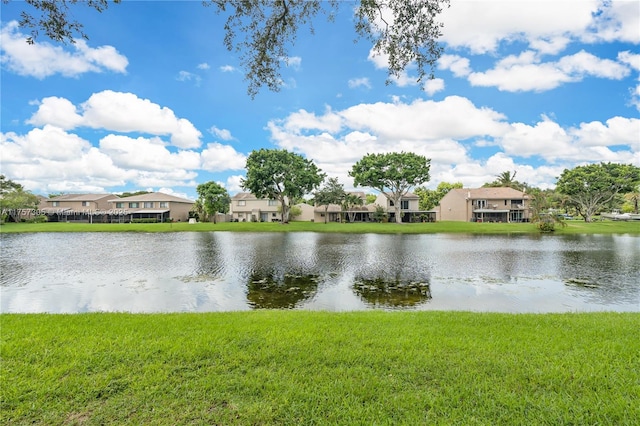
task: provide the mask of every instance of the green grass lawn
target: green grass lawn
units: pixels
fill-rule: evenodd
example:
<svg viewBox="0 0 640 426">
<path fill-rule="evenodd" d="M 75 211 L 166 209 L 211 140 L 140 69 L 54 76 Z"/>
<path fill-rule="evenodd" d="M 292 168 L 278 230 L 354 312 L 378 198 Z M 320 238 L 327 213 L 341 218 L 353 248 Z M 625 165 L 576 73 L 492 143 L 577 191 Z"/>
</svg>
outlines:
<svg viewBox="0 0 640 426">
<path fill-rule="evenodd" d="M 640 314 L 628 313 L 544 314 L 499 314 L 452 312 L 379 312 L 336 313 L 293 311 L 263 311 L 238 313 L 184 314 L 151 314 L 1 315 L 1 391 L 0 423 L 10 425 L 60 425 L 301 424 L 370 425 L 374 424 L 545 425 L 634 425 L 640 418 Z"/>
<path fill-rule="evenodd" d="M 410 234 L 433 233 L 480 233 L 495 234 L 518 233 L 538 233 L 536 226 L 529 223 L 492 223 L 446 222 L 405 224 L 385 223 L 332 223 L 294 222 L 284 225 L 277 223 L 203 223 L 191 224 L 183 223 L 166 223 L 144 224 L 137 223 L 117 224 L 50 223 L 8 223 L 0 226 L 1 233 L 29 232 L 168 232 L 191 231 L 226 231 L 249 232 L 326 232 L 349 233 L 405 233 Z M 556 227 L 555 234 L 586 233 L 621 233 L 640 234 L 640 222 L 607 221 L 588 223 L 577 220 L 567 221 L 567 227 Z"/>
</svg>

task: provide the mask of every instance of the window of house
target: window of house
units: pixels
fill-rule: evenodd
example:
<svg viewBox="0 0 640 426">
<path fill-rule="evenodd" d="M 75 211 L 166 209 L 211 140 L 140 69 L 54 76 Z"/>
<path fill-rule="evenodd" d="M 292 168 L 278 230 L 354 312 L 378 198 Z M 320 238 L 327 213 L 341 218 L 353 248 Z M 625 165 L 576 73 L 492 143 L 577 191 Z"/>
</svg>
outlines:
<svg viewBox="0 0 640 426">
<path fill-rule="evenodd" d="M 87 201 L 83 201 L 82 204 L 83 207 L 88 207 L 90 203 Z"/>
<path fill-rule="evenodd" d="M 115 207 L 118 208 L 124 208 L 124 203 L 120 202 L 119 202 L 115 204 Z"/>
<path fill-rule="evenodd" d="M 52 203 L 54 207 L 55 207 L 59 206 L 59 202 L 57 201 L 53 201 Z"/>
<path fill-rule="evenodd" d="M 389 199 L 389 203 L 390 207 L 394 207 L 394 202 L 390 200 Z"/>
<path fill-rule="evenodd" d="M 129 208 L 137 208 L 139 207 L 139 203 L 137 202 L 130 202 L 129 204 Z"/>
<path fill-rule="evenodd" d="M 408 210 L 409 208 L 409 201 L 407 200 L 402 200 L 401 203 L 401 209 Z"/>
<path fill-rule="evenodd" d="M 271 206 L 277 206 L 277 200 L 268 200 L 268 205 Z"/>
<path fill-rule="evenodd" d="M 244 200 L 239 200 L 237 203 L 238 206 L 246 206 L 246 201 Z"/>
<path fill-rule="evenodd" d="M 168 208 L 168 202 L 160 202 L 159 205 L 160 208 Z"/>
<path fill-rule="evenodd" d="M 276 213 L 272 213 L 272 217 L 276 217 Z"/>
<path fill-rule="evenodd" d="M 144 208 L 152 208 L 154 207 L 154 203 L 152 202 L 144 202 Z"/>
<path fill-rule="evenodd" d="M 485 200 L 477 200 L 476 203 L 477 207 L 480 208 L 486 208 L 487 204 L 487 201 Z"/>
</svg>

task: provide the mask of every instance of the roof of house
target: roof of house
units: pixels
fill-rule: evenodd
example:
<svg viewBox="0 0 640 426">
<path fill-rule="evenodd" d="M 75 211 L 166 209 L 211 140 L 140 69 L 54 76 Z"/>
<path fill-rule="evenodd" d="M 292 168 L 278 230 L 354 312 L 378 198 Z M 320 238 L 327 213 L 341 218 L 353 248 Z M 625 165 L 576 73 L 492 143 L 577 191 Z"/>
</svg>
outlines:
<svg viewBox="0 0 640 426">
<path fill-rule="evenodd" d="M 525 198 L 526 194 L 521 191 L 508 187 L 484 187 L 480 188 L 457 188 L 451 190 L 467 198 L 474 199 L 510 199 Z"/>
<path fill-rule="evenodd" d="M 109 202 L 162 202 L 166 202 L 185 203 L 192 204 L 195 202 L 191 200 L 160 192 L 152 192 L 154 193 L 149 193 L 127 197 L 109 200 Z"/>
<path fill-rule="evenodd" d="M 253 194 L 249 192 L 240 192 L 231 197 L 232 200 L 257 200 L 258 198 Z"/>
<path fill-rule="evenodd" d="M 65 194 L 55 197 L 48 199 L 47 202 L 58 201 L 96 201 L 102 199 L 106 197 L 114 197 L 118 198 L 118 196 L 113 194 L 103 193 L 101 194 Z"/>
<path fill-rule="evenodd" d="M 412 199 L 419 199 L 419 196 L 414 193 L 410 192 L 407 192 L 402 198 L 403 200 Z M 385 194 L 390 194 L 390 192 L 385 192 Z"/>
</svg>

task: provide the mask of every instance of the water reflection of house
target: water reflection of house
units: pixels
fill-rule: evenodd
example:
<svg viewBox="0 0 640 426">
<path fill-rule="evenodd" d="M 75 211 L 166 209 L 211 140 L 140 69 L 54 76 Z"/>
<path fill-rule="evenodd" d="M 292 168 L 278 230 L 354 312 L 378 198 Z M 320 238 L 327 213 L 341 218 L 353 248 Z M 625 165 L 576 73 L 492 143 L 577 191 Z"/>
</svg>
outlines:
<svg viewBox="0 0 640 426">
<path fill-rule="evenodd" d="M 483 188 L 452 189 L 444 196 L 436 210 L 437 220 L 444 221 L 503 222 L 528 222 L 530 218 L 530 197 L 522 191 L 506 187 L 489 187 Z"/>
</svg>

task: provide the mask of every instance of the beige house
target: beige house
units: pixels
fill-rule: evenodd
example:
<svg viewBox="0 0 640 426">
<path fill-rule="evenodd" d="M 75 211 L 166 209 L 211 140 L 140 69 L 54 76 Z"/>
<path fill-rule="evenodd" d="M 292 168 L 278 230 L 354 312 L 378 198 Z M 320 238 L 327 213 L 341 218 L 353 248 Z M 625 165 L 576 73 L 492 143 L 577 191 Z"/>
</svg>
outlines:
<svg viewBox="0 0 640 426">
<path fill-rule="evenodd" d="M 441 221 L 463 221 L 486 222 L 526 222 L 530 220 L 530 197 L 523 192 L 507 187 L 490 187 L 483 188 L 452 189 L 443 197 L 436 209 L 436 220 Z"/>
<path fill-rule="evenodd" d="M 249 221 L 258 222 L 280 222 L 282 217 L 278 200 L 268 199 L 261 199 L 250 193 L 244 192 L 240 192 L 231 197 L 230 211 L 231 221 L 245 222 Z M 314 209 L 311 205 L 304 203 L 294 205 L 302 211 L 299 216 L 289 218 L 292 221 L 310 221 L 314 220 Z"/>
<path fill-rule="evenodd" d="M 47 216 L 49 221 L 54 222 L 62 221 L 69 222 L 103 222 L 108 221 L 109 210 L 111 209 L 110 200 L 117 196 L 110 194 L 65 194 L 56 197 L 40 200 L 41 210 Z"/>
<path fill-rule="evenodd" d="M 325 222 L 325 214 L 326 216 L 326 222 L 338 222 L 344 219 L 345 221 L 356 222 L 371 221 L 370 213 L 376 210 L 374 205 L 366 205 L 366 193 L 357 191 L 354 192 L 348 192 L 348 194 L 355 195 L 361 199 L 363 203 L 361 206 L 355 206 L 348 210 L 344 210 L 342 205 L 337 204 L 321 205 L 315 205 L 313 218 L 315 222 Z"/>
<path fill-rule="evenodd" d="M 300 208 L 301 212 L 299 216 L 292 218 L 293 221 L 306 221 L 306 222 L 315 220 L 315 209 L 312 205 L 305 203 L 301 203 L 296 205 L 296 207 Z"/>
<path fill-rule="evenodd" d="M 109 209 L 114 215 L 118 217 L 118 221 L 128 222 L 133 221 L 147 221 L 166 222 L 170 220 L 181 222 L 186 222 L 189 218 L 189 212 L 193 209 L 194 201 L 160 192 L 149 193 L 122 198 L 111 198 L 108 202 L 110 205 Z"/>
<path fill-rule="evenodd" d="M 277 200 L 257 198 L 253 193 L 244 192 L 240 192 L 231 197 L 230 212 L 228 213 L 232 216 L 232 220 L 240 222 L 264 222 L 281 221 L 281 214 L 278 209 L 279 205 Z"/>
<path fill-rule="evenodd" d="M 400 199 L 400 213 L 402 216 L 402 222 L 415 222 L 432 221 L 436 220 L 436 214 L 432 211 L 421 211 L 419 207 L 419 197 L 413 193 L 409 192 Z M 395 207 L 393 202 L 387 198 L 384 194 L 380 193 L 376 199 L 375 204 L 383 207 L 388 216 L 389 222 L 395 222 Z"/>
</svg>

